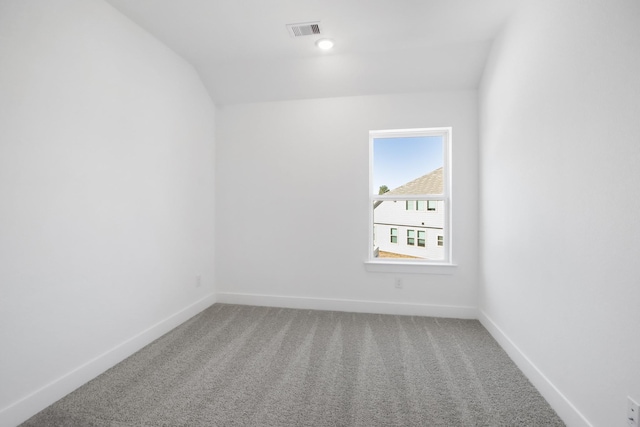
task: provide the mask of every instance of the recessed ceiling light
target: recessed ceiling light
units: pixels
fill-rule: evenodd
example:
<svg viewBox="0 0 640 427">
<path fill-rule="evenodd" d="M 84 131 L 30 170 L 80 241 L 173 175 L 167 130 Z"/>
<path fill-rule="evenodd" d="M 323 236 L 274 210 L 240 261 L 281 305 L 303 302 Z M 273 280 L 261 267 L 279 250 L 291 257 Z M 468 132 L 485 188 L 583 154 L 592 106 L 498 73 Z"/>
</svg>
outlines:
<svg viewBox="0 0 640 427">
<path fill-rule="evenodd" d="M 315 42 L 316 46 L 322 50 L 327 50 L 331 49 L 334 45 L 333 41 L 329 39 L 321 39 Z"/>
</svg>

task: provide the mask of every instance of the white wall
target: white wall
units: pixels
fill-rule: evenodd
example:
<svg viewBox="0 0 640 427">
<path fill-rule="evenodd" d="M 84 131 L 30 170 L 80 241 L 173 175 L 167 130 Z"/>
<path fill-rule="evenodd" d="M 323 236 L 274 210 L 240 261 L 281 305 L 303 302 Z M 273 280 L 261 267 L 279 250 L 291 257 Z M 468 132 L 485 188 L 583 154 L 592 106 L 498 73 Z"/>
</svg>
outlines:
<svg viewBox="0 0 640 427">
<path fill-rule="evenodd" d="M 437 92 L 425 94 L 334 98 L 237 105 L 220 108 L 216 119 L 216 282 L 219 300 L 257 304 L 365 311 L 475 316 L 477 282 L 477 97 L 475 91 L 463 92 Z M 368 131 L 373 130 L 453 126 L 453 200 L 454 260 L 459 266 L 453 275 L 407 275 L 366 272 L 364 266 L 368 248 Z M 400 291 L 393 286 L 395 276 L 404 278 L 404 288 Z"/>
<path fill-rule="evenodd" d="M 213 175 L 214 107 L 192 67 L 104 2 L 96 0 L 2 0 L 0 8 L 0 425 L 14 425 L 68 392 L 213 301 Z M 195 275 L 202 275 L 202 287 L 195 288 Z"/>
<path fill-rule="evenodd" d="M 518 15 L 495 45 L 481 85 L 481 226 L 481 316 L 485 325 L 496 334 L 570 426 L 625 426 L 626 395 L 640 400 L 640 161 L 640 3 L 635 0 L 598 1 L 594 0 L 534 1 Z"/>
</svg>

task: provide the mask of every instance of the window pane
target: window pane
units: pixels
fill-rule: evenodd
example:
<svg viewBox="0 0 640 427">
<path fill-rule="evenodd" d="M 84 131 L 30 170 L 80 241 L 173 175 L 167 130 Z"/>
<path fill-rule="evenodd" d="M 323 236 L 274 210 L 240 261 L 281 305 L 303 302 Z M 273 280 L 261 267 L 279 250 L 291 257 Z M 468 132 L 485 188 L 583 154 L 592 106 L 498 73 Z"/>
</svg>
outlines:
<svg viewBox="0 0 640 427">
<path fill-rule="evenodd" d="M 373 236 L 374 252 L 381 258 L 396 258 L 411 259 L 416 258 L 428 260 L 441 261 L 445 259 L 445 253 L 443 241 L 445 225 L 445 215 L 444 200 L 433 201 L 437 207 L 437 211 L 406 211 L 406 201 L 379 200 L 372 204 L 374 227 L 375 232 Z M 428 201 L 421 200 L 422 203 L 426 206 Z"/>
<path fill-rule="evenodd" d="M 370 253 L 375 257 L 386 258 L 417 258 L 436 261 L 449 261 L 451 254 L 451 244 L 444 246 L 443 240 L 437 237 L 449 234 L 451 212 L 448 211 L 450 192 L 448 184 L 451 180 L 449 165 L 451 141 L 451 128 L 438 128 L 373 130 L 369 132 L 370 196 L 373 207 L 370 241 Z M 392 232 L 391 227 L 398 231 Z"/>
<path fill-rule="evenodd" d="M 415 231 L 413 230 L 407 230 L 407 245 L 414 245 L 415 243 Z"/>
<path fill-rule="evenodd" d="M 388 195 L 399 194 L 443 194 L 444 140 L 442 136 L 421 136 L 411 137 L 373 138 L 373 175 L 372 188 L 373 194 L 384 194 Z"/>
</svg>

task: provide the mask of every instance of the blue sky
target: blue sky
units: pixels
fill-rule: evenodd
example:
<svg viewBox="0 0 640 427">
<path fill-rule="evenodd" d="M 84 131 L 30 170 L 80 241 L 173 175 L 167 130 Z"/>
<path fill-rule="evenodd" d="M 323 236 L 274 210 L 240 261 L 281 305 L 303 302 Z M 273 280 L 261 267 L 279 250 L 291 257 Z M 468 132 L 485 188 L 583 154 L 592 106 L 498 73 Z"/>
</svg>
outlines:
<svg viewBox="0 0 640 427">
<path fill-rule="evenodd" d="M 377 195 L 380 185 L 387 185 L 391 190 L 443 166 L 443 141 L 441 136 L 430 136 L 428 137 L 375 138 L 373 142 L 373 192 Z"/>
</svg>

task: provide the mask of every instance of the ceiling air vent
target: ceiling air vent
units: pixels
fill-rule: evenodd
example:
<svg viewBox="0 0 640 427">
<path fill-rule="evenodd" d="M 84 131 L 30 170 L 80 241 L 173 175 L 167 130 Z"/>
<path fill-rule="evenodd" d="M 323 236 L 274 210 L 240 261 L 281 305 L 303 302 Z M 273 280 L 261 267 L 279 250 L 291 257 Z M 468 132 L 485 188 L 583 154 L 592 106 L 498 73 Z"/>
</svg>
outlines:
<svg viewBox="0 0 640 427">
<path fill-rule="evenodd" d="M 312 35 L 316 35 L 321 34 L 320 25 L 320 21 L 313 22 L 297 23 L 291 24 L 287 24 L 286 26 L 291 37 L 298 37 Z"/>
</svg>

